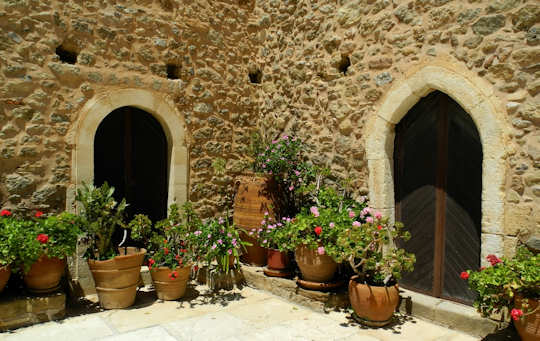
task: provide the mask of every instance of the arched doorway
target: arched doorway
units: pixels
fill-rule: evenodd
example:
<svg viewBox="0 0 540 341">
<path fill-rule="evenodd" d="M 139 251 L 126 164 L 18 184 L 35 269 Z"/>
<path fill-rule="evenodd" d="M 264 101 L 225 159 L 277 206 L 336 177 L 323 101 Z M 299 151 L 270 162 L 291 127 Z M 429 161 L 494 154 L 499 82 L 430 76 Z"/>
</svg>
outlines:
<svg viewBox="0 0 540 341">
<path fill-rule="evenodd" d="M 166 217 L 167 212 L 168 186 L 168 148 L 167 139 L 161 124 L 150 114 L 143 110 L 133 107 L 125 106 L 114 110 L 104 118 L 97 128 L 94 140 L 94 184 L 98 186 L 107 181 L 110 185 L 115 187 L 115 197 L 117 201 L 125 197 L 129 205 L 126 210 L 128 218 L 132 218 L 136 214 L 146 214 L 154 221 L 160 220 Z"/>
<path fill-rule="evenodd" d="M 396 136 L 394 142 L 394 184 L 396 220 L 402 221 L 411 233 L 412 239 L 402 244 L 408 251 L 416 254 L 417 260 L 414 272 L 405 275 L 400 283 L 405 287 L 435 296 L 471 304 L 475 297 L 468 288 L 467 283 L 459 278 L 460 272 L 466 269 L 477 269 L 480 265 L 481 241 L 481 227 L 482 165 L 483 157 L 480 136 L 472 119 L 457 103 L 444 93 L 435 91 L 420 100 L 396 126 Z"/>
</svg>

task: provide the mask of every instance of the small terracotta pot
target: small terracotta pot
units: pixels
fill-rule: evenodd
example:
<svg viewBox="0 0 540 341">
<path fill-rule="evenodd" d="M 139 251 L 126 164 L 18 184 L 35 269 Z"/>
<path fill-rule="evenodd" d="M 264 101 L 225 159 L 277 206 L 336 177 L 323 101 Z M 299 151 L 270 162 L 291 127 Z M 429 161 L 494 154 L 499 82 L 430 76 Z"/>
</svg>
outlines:
<svg viewBox="0 0 540 341">
<path fill-rule="evenodd" d="M 243 262 L 251 265 L 262 266 L 266 265 L 267 257 L 267 249 L 260 246 L 257 240 L 249 236 L 243 232 L 240 233 L 240 239 L 243 241 L 249 242 L 252 246 L 245 246 L 245 252 L 241 255 L 241 259 Z"/>
<path fill-rule="evenodd" d="M 268 268 L 276 270 L 285 270 L 289 268 L 290 264 L 290 260 L 288 254 L 288 252 L 282 252 L 276 249 L 268 249 L 267 258 L 267 263 Z"/>
<path fill-rule="evenodd" d="M 10 277 L 11 273 L 11 268 L 9 264 L 1 267 L 0 268 L 0 293 L 2 292 L 6 285 Z"/>
<path fill-rule="evenodd" d="M 106 309 L 112 309 L 125 308 L 131 306 L 135 301 L 137 285 L 139 281 L 140 274 L 140 270 L 146 251 L 145 249 L 138 249 L 134 247 L 128 247 L 126 252 L 124 248 L 119 249 L 120 255 L 106 261 L 88 260 L 88 264 L 93 276 L 96 286 L 100 305 Z"/>
<path fill-rule="evenodd" d="M 323 255 L 319 255 L 316 250 L 311 250 L 305 245 L 301 245 L 296 248 L 295 253 L 295 259 L 302 274 L 302 278 L 307 281 L 322 282 L 327 282 L 333 279 L 334 276 L 337 269 L 337 263 L 329 256 L 325 254 Z"/>
<path fill-rule="evenodd" d="M 349 282 L 349 299 L 355 313 L 360 318 L 360 322 L 366 325 L 379 327 L 390 323 L 395 310 L 399 302 L 399 294 L 398 285 L 391 286 L 387 287 L 383 286 L 375 286 L 364 284 L 357 282 L 358 276 L 353 276 Z"/>
<path fill-rule="evenodd" d="M 65 271 L 65 267 L 66 263 L 65 259 L 54 258 L 50 258 L 46 255 L 42 255 L 30 268 L 30 269 L 24 276 L 24 281 L 28 290 L 35 293 L 49 293 L 57 290 L 61 279 Z"/>
<path fill-rule="evenodd" d="M 164 300 L 175 300 L 184 296 L 185 294 L 191 270 L 191 265 L 184 267 L 175 269 L 177 275 L 175 279 L 170 278 L 172 271 L 169 267 L 152 268 L 150 271 L 151 275 L 158 298 Z"/>
<path fill-rule="evenodd" d="M 533 313 L 527 314 L 521 318 L 513 321 L 515 327 L 519 335 L 523 341 L 540 341 L 540 307 L 538 307 L 540 303 L 538 299 L 528 299 L 528 311 Z M 523 297 L 519 295 L 515 295 L 514 300 L 514 304 L 516 309 L 521 309 L 522 305 Z"/>
</svg>

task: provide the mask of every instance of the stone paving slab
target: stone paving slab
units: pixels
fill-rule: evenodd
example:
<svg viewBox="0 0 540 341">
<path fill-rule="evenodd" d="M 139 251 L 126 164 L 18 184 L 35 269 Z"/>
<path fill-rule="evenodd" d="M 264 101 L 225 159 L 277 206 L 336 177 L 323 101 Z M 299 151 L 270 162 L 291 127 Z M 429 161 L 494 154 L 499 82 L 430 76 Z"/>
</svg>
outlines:
<svg viewBox="0 0 540 341">
<path fill-rule="evenodd" d="M 57 322 L 50 322 L 16 330 L 10 333 L 0 334 L 0 340 L 59 341 L 97 340 L 110 341 L 132 341 L 206 340 L 235 341 L 268 340 L 284 341 L 289 340 L 314 340 L 407 341 L 439 340 L 448 341 L 472 341 L 480 339 L 401 314 L 392 326 L 378 329 L 372 329 L 360 326 L 350 318 L 350 314 L 346 311 L 318 312 L 290 302 L 266 292 L 247 287 L 228 292 L 211 293 L 204 285 L 190 288 L 185 298 L 178 301 L 163 302 L 159 300 L 139 301 L 139 306 L 121 310 L 112 310 L 74 317 Z"/>
</svg>

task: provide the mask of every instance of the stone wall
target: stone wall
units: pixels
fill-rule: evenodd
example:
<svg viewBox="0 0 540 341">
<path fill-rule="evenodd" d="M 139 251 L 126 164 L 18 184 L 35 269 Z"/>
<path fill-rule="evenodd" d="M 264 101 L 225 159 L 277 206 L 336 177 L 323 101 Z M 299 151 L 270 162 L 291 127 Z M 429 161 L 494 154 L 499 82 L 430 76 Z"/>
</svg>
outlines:
<svg viewBox="0 0 540 341">
<path fill-rule="evenodd" d="M 369 166 L 368 136 L 379 131 L 368 123 L 374 118 L 383 117 L 384 103 L 392 105 L 393 92 L 418 71 L 434 65 L 451 70 L 457 78 L 469 81 L 487 97 L 481 103 L 488 103 L 500 129 L 497 148 L 501 151 L 495 175 L 503 186 L 490 186 L 489 163 L 484 168 L 484 194 L 492 191 L 497 198 L 491 207 L 486 205 L 483 225 L 493 252 L 510 254 L 519 237 L 528 238 L 540 225 L 540 77 L 540 7 L 535 0 L 416 0 L 411 1 L 369 0 L 197 0 L 133 0 L 117 1 L 5 0 L 0 5 L 0 206 L 20 211 L 65 209 L 73 183 L 74 129 L 84 108 L 103 95 L 121 89 L 143 89 L 171 102 L 186 128 L 185 141 L 189 156 L 189 197 L 206 216 L 221 211 L 226 204 L 220 193 L 233 190 L 233 177 L 244 170 L 250 133 L 260 125 L 269 138 L 292 130 L 307 142 L 314 163 L 328 165 L 340 178 L 351 178 L 355 193 L 373 195 L 372 180 L 379 168 Z M 216 176 L 210 164 L 219 156 L 228 160 L 225 176 Z M 60 60 L 60 46 L 69 53 L 63 59 L 77 56 L 74 65 Z M 491 117 L 475 117 L 475 123 L 489 125 Z M 458 93 L 447 93 L 471 112 Z M 498 211 L 503 218 L 489 222 L 490 211 Z M 488 135 L 483 145 L 491 143 Z"/>
<path fill-rule="evenodd" d="M 260 28 L 258 59 L 263 75 L 256 97 L 260 107 L 261 123 L 271 136 L 283 131 L 296 130 L 301 137 L 313 146 L 312 155 L 316 162 L 330 166 L 336 174 L 353 179 L 353 185 L 359 193 L 370 193 L 369 180 L 381 167 L 368 168 L 367 136 L 375 134 L 367 123 L 375 115 L 381 116 L 382 103 L 393 105 L 391 91 L 400 87 L 416 71 L 434 64 L 451 70 L 462 79 L 473 82 L 493 105 L 493 114 L 500 118 L 501 144 L 494 147 L 504 151 L 498 161 L 504 164 L 495 176 L 501 178 L 502 188 L 497 189 L 486 171 L 492 168 L 485 162 L 483 196 L 492 189 L 500 199 L 493 206 L 483 205 L 483 232 L 489 232 L 483 240 L 484 247 L 491 252 L 511 254 L 518 237 L 527 238 L 534 232 L 540 233 L 540 100 L 538 94 L 540 90 L 540 7 L 536 1 L 501 0 L 494 1 L 464 0 L 425 0 L 403 1 L 377 0 L 325 1 L 297 1 L 260 0 L 253 15 Z M 497 222 L 486 221 L 490 210 L 505 211 Z M 489 125 L 491 118 L 478 117 L 477 125 Z M 463 104 L 459 93 L 447 93 L 468 110 Z M 492 142 L 487 136 L 483 144 Z M 405 103 L 409 108 L 415 103 Z"/>
<path fill-rule="evenodd" d="M 225 204 L 220 202 L 219 191 L 232 189 L 232 177 L 242 170 L 245 146 L 256 112 L 248 76 L 248 61 L 255 51 L 250 40 L 248 19 L 254 4 L 248 1 L 199 1 L 143 0 L 121 1 L 5 0 L 0 5 L 0 205 L 23 213 L 37 209 L 46 211 L 65 209 L 72 177 L 73 139 L 70 135 L 84 105 L 100 95 L 121 89 L 143 89 L 172 101 L 187 128 L 185 144 L 189 152 L 190 172 L 190 197 L 204 214 L 212 214 Z M 216 155 L 228 159 L 228 171 L 224 177 L 216 177 L 210 166 Z M 58 46 L 69 53 L 65 63 L 59 58 Z M 69 54 L 77 61 L 70 65 Z"/>
</svg>

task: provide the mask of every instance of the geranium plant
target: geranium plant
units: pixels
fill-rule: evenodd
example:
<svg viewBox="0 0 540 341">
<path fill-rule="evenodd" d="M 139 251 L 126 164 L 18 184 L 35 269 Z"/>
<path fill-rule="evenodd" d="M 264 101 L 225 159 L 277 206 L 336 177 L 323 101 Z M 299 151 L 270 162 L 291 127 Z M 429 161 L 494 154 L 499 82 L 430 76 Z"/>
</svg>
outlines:
<svg viewBox="0 0 540 341">
<path fill-rule="evenodd" d="M 0 211 L 0 266 L 4 266 L 9 265 L 15 262 L 19 248 L 18 242 L 17 242 L 20 235 L 20 231 L 25 229 L 27 223 L 20 221 L 14 219 L 11 211 L 4 209 Z"/>
<path fill-rule="evenodd" d="M 497 313 L 507 310 L 515 321 L 521 317 L 535 313 L 528 309 L 528 300 L 532 299 L 536 300 L 540 299 L 540 255 L 533 253 L 523 246 L 520 246 L 516 251 L 515 257 L 511 259 L 505 257 L 499 258 L 494 255 L 488 255 L 487 259 L 491 265 L 487 267 L 481 267 L 478 271 L 470 270 L 464 271 L 459 275 L 463 280 L 467 280 L 469 286 L 477 295 L 474 305 L 482 316 L 489 316 L 493 313 Z M 516 307 L 514 299 L 516 295 L 522 297 L 525 304 L 520 307 Z"/>
<path fill-rule="evenodd" d="M 410 233 L 404 230 L 403 224 L 399 222 L 391 223 L 389 217 L 383 217 L 381 213 L 367 207 L 360 212 L 360 218 L 366 222 L 362 223 L 357 221 L 349 226 L 339 235 L 337 243 L 340 248 L 340 254 L 336 257 L 338 261 L 347 261 L 363 282 L 370 285 L 387 286 L 395 284 L 401 277 L 401 273 L 413 271 L 415 260 L 414 254 L 408 253 L 403 249 L 395 247 L 396 239 L 406 240 L 410 239 Z"/>
<path fill-rule="evenodd" d="M 125 228 L 124 217 L 124 212 L 127 204 L 124 198 L 119 204 L 113 197 L 114 187 L 110 187 L 106 181 L 102 186 L 97 187 L 83 183 L 81 188 L 77 189 L 76 199 L 81 205 L 79 214 L 82 219 L 81 228 L 85 235 L 81 238 L 83 243 L 87 245 L 86 256 L 97 260 L 104 260 L 109 259 L 117 255 L 117 250 L 113 244 L 112 237 L 116 228 Z"/>
</svg>

